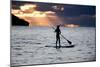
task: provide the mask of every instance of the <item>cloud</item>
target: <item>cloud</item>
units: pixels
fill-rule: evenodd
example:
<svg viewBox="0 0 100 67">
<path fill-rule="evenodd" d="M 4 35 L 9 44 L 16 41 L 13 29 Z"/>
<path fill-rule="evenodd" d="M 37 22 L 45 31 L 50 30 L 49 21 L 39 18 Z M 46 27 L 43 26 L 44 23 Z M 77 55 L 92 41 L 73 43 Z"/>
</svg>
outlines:
<svg viewBox="0 0 100 67">
<path fill-rule="evenodd" d="M 20 6 L 20 10 L 24 12 L 25 13 L 31 13 L 36 10 L 37 5 L 33 4 L 25 4 L 22 6 Z"/>
<path fill-rule="evenodd" d="M 71 17 L 65 18 L 63 19 L 65 23 L 69 23 L 70 25 L 70 23 L 75 24 L 77 24 L 81 26 L 95 26 L 96 21 L 95 23 L 96 20 L 96 16 L 94 15 L 79 15 L 81 16 Z"/>
<path fill-rule="evenodd" d="M 71 21 L 75 20 L 73 21 L 78 20 L 86 19 L 90 18 L 88 19 L 96 18 L 96 16 L 94 15 L 81 15 L 79 16 L 71 17 L 67 17 L 66 20 L 73 20 Z"/>
<path fill-rule="evenodd" d="M 38 7 L 36 4 L 25 4 L 20 6 L 19 5 L 20 9 L 12 9 L 12 14 L 14 14 L 16 16 L 29 22 L 31 26 L 34 25 L 45 26 L 49 26 L 50 22 L 51 23 L 55 25 L 63 23 L 62 22 L 60 18 L 56 15 L 56 12 L 52 11 L 40 11 L 35 9 Z"/>
</svg>

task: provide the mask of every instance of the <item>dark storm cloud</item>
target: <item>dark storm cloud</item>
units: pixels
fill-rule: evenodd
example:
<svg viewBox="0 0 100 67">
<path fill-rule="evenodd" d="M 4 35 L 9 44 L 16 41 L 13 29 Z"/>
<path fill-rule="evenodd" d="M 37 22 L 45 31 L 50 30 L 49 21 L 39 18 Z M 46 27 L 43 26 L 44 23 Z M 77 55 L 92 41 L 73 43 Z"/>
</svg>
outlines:
<svg viewBox="0 0 100 67">
<path fill-rule="evenodd" d="M 69 16 L 73 17 L 74 16 L 87 15 L 95 15 L 95 8 L 96 10 L 95 6 L 89 6 L 83 5 L 85 6 L 81 5 L 67 5 L 69 6 L 65 5 L 64 6 L 65 10 L 61 13 L 60 12 L 58 13 L 62 16 L 68 17 Z"/>
<path fill-rule="evenodd" d="M 96 19 L 95 15 L 79 15 L 81 16 L 71 17 L 63 18 L 63 21 L 66 23 L 73 24 L 77 24 L 81 26 L 92 27 L 90 26 L 95 27 L 95 23 Z"/>
<path fill-rule="evenodd" d="M 81 26 L 95 26 L 96 22 L 96 6 L 82 5 L 76 5 L 66 4 L 62 4 L 48 3 L 34 2 L 26 2 L 22 1 L 24 2 L 20 1 L 21 2 L 17 1 L 12 1 L 12 8 L 20 9 L 19 8 L 19 6 L 22 5 L 26 3 L 33 4 L 35 4 L 39 7 L 35 8 L 40 11 L 52 11 L 56 12 L 56 16 L 57 15 L 61 18 L 63 18 L 61 19 L 65 22 L 63 23 L 68 23 L 79 24 Z M 55 8 L 51 8 L 54 6 L 58 6 L 59 8 L 63 7 L 65 9 L 63 11 L 54 9 Z"/>
</svg>

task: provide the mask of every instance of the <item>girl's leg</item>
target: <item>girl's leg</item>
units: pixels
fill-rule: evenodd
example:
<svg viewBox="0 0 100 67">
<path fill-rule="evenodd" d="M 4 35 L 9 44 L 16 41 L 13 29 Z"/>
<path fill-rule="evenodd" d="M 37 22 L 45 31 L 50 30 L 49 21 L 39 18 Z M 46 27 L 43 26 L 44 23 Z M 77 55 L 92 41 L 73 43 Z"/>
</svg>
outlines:
<svg viewBox="0 0 100 67">
<path fill-rule="evenodd" d="M 60 36 L 59 39 L 59 49 L 61 47 L 60 40 Z"/>
<path fill-rule="evenodd" d="M 56 47 L 57 49 L 57 45 L 58 39 L 56 39 Z"/>
</svg>

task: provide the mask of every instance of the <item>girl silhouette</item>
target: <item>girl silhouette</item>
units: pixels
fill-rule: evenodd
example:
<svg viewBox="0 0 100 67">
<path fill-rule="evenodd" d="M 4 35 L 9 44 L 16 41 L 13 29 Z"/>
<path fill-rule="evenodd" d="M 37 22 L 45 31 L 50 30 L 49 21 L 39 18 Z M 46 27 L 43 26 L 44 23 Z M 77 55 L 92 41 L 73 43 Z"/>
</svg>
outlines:
<svg viewBox="0 0 100 67">
<path fill-rule="evenodd" d="M 59 27 L 61 26 L 59 25 L 58 24 L 56 30 L 55 28 L 56 36 L 56 49 L 57 47 L 57 43 L 59 43 L 59 49 L 61 47 L 60 42 L 60 36 L 61 32 Z"/>
</svg>

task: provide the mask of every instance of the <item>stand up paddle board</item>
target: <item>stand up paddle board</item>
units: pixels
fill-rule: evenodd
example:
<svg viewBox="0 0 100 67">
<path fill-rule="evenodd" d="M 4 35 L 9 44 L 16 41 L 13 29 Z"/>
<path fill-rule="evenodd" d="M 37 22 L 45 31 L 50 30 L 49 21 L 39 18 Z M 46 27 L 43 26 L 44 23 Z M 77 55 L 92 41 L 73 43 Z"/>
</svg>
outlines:
<svg viewBox="0 0 100 67">
<path fill-rule="evenodd" d="M 59 48 L 71 48 L 75 47 L 75 45 L 72 45 L 68 46 L 62 46 Z M 49 45 L 44 47 L 51 47 L 56 48 L 56 46 L 51 46 Z M 58 45 L 57 48 L 59 47 Z"/>
</svg>

